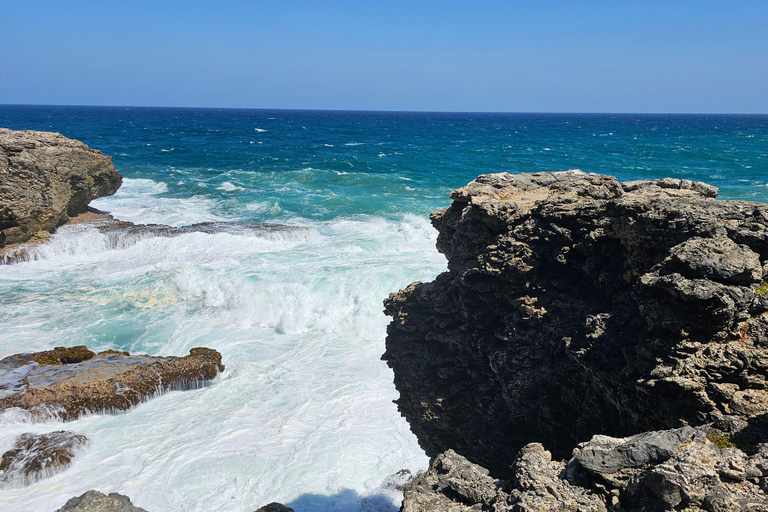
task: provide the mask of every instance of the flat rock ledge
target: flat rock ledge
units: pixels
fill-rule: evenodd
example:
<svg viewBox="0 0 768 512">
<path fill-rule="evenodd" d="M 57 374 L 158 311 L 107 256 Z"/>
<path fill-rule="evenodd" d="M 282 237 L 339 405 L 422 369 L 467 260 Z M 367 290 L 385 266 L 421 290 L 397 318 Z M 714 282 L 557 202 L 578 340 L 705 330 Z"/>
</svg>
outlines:
<svg viewBox="0 0 768 512">
<path fill-rule="evenodd" d="M 496 512 L 648 512 L 677 511 L 740 512 L 768 510 L 768 444 L 760 444 L 750 456 L 724 440 L 701 429 L 686 427 L 680 429 L 648 432 L 626 438 L 615 438 L 599 435 L 575 448 L 570 459 L 558 461 L 538 442 L 523 447 L 514 459 L 506 479 L 492 478 L 486 469 L 449 450 L 432 459 L 429 470 L 405 485 L 402 512 L 466 512 L 475 511 Z"/>
<path fill-rule="evenodd" d="M 113 493 L 106 495 L 100 492 L 94 490 L 90 490 L 80 496 L 72 498 L 62 507 L 56 510 L 56 512 L 147 512 L 145 509 L 134 506 L 128 497 L 117 493 Z"/>
<path fill-rule="evenodd" d="M 438 234 L 437 249 L 448 258 L 448 270 L 429 283 L 415 283 L 385 300 L 386 313 L 391 316 L 384 358 L 393 370 L 399 409 L 431 458 L 451 449 L 487 469 L 494 477 L 505 478 L 519 451 L 530 443 L 542 443 L 558 459 L 567 459 L 574 445 L 597 434 L 621 438 L 645 432 L 708 424 L 728 417 L 743 422 L 738 435 L 754 444 L 768 441 L 768 203 L 716 200 L 716 187 L 686 180 L 668 179 L 620 183 L 615 177 L 570 171 L 516 175 L 507 173 L 484 175 L 450 194 L 454 203 L 430 216 Z"/>
<path fill-rule="evenodd" d="M 105 245 L 111 249 L 126 248 L 144 239 L 159 237 L 170 238 L 192 233 L 216 234 L 223 233 L 261 237 L 267 238 L 289 236 L 293 233 L 309 232 L 309 228 L 279 224 L 244 221 L 230 221 L 210 222 L 181 226 L 172 226 L 160 224 L 138 224 L 119 220 L 108 214 L 90 208 L 86 212 L 70 219 L 69 224 L 81 224 L 91 226 L 107 237 Z M 44 258 L 43 243 L 48 240 L 39 239 L 34 241 L 5 248 L 0 248 L 0 265 L 14 264 Z"/>
<path fill-rule="evenodd" d="M 53 350 L 28 354 L 16 354 L 0 360 L 0 409 L 16 407 L 28 410 L 35 416 L 46 417 L 55 416 L 69 421 L 89 412 L 106 412 L 124 410 L 164 391 L 189 389 L 200 386 L 224 370 L 220 353 L 209 348 L 193 348 L 187 357 L 157 357 L 110 350 L 96 354 L 83 346 L 67 348 L 58 347 Z"/>
<path fill-rule="evenodd" d="M 37 480 L 48 477 L 65 469 L 69 466 L 76 455 L 88 442 L 86 436 L 70 431 L 57 431 L 45 434 L 37 434 L 25 433 L 17 438 L 12 449 L 5 452 L 0 460 L 0 486 L 5 487 L 12 487 L 28 485 Z"/>
<path fill-rule="evenodd" d="M 22 243 L 34 238 L 45 238 L 59 226 L 67 222 L 70 218 L 86 211 L 88 203 L 95 198 L 114 194 L 122 183 L 122 177 L 116 170 L 110 158 L 80 142 L 52 132 L 18 131 L 0 128 L 0 248 L 9 245 Z"/>
</svg>

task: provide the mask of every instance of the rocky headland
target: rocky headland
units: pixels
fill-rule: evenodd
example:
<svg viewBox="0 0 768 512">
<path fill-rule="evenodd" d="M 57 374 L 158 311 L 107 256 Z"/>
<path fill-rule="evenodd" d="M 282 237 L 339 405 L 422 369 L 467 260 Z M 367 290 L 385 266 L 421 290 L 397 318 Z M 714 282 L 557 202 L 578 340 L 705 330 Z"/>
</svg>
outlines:
<svg viewBox="0 0 768 512">
<path fill-rule="evenodd" d="M 111 158 L 77 140 L 67 138 L 57 133 L 33 131 L 16 131 L 0 127 L 0 248 L 29 241 L 36 238 L 45 238 L 58 227 L 68 222 L 70 218 L 86 212 L 88 203 L 95 198 L 115 194 L 122 182 L 122 176 L 116 171 Z"/>
<path fill-rule="evenodd" d="M 432 461 L 431 470 L 406 486 L 404 510 L 768 510 L 765 455 L 768 372 L 768 204 L 716 200 L 717 189 L 703 183 L 672 179 L 620 183 L 615 177 L 571 172 L 484 175 L 452 193 L 453 205 L 431 215 L 438 234 L 437 249 L 447 257 L 449 270 L 430 283 L 415 283 L 384 302 L 391 320 L 384 358 L 394 372 L 399 408 Z"/>
</svg>

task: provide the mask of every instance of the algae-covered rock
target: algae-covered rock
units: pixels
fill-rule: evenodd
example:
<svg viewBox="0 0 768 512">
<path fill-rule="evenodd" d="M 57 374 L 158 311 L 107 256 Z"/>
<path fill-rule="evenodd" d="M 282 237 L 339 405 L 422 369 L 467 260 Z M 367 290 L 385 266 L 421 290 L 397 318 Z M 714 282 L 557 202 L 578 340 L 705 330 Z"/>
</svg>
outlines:
<svg viewBox="0 0 768 512">
<path fill-rule="evenodd" d="M 0 360 L 0 409 L 19 407 L 40 415 L 53 414 L 67 420 L 71 420 L 87 412 L 107 412 L 115 410 L 124 410 L 163 391 L 196 387 L 213 378 L 224 369 L 219 352 L 206 348 L 193 348 L 187 357 L 162 357 L 142 355 L 131 355 L 126 352 L 110 350 L 95 354 L 83 346 L 68 348 L 58 347 L 53 350 L 29 354 L 17 354 Z"/>
<path fill-rule="evenodd" d="M 37 434 L 25 433 L 17 438 L 12 449 L 5 452 L 0 460 L 0 483 L 6 486 L 11 485 L 27 485 L 39 479 L 50 476 L 67 468 L 78 451 L 87 444 L 88 440 L 84 435 L 69 431 L 57 431 L 46 434 Z"/>
</svg>

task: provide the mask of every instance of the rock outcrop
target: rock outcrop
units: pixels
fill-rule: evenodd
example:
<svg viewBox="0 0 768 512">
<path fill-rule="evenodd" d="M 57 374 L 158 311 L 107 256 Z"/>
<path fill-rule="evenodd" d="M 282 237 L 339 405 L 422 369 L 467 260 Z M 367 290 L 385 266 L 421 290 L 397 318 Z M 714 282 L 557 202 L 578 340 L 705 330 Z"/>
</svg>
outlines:
<svg viewBox="0 0 768 512">
<path fill-rule="evenodd" d="M 717 201 L 715 188 L 702 183 L 671 179 L 622 183 L 613 177 L 571 171 L 555 173 L 485 175 L 451 194 L 453 205 L 431 215 L 439 234 L 436 248 L 448 258 L 448 270 L 430 283 L 415 283 L 385 301 L 386 313 L 391 316 L 384 358 L 394 371 L 399 407 L 428 455 L 435 456 L 450 449 L 489 469 L 492 476 L 505 479 L 520 450 L 530 443 L 541 443 L 558 458 L 567 458 L 573 446 L 597 434 L 623 437 L 649 431 L 709 424 L 730 417 L 743 424 L 734 435 L 748 441 L 768 441 L 764 434 L 768 400 L 768 284 L 768 204 L 742 201 Z"/>
<path fill-rule="evenodd" d="M 145 509 L 134 506 L 128 497 L 117 493 L 113 493 L 106 495 L 94 490 L 90 490 L 80 496 L 72 498 L 62 507 L 55 512 L 147 512 Z"/>
<path fill-rule="evenodd" d="M 450 450 L 434 458 L 428 471 L 406 485 L 402 512 L 468 512 L 478 510 L 490 512 L 584 512 L 631 511 L 658 512 L 671 510 L 727 512 L 768 510 L 768 444 L 761 444 L 751 457 L 734 446 L 720 448 L 709 439 L 704 431 L 687 426 L 676 430 L 655 431 L 620 439 L 599 435 L 577 446 L 569 460 L 556 462 L 540 443 L 531 443 L 522 448 L 512 463 L 506 479 L 493 479 L 485 469 Z"/>
<path fill-rule="evenodd" d="M 5 452 L 0 460 L 0 482 L 3 486 L 28 485 L 36 480 L 50 476 L 67 468 L 71 463 L 77 452 L 87 444 L 88 440 L 84 435 L 69 431 L 57 431 L 46 434 L 37 434 L 25 433 L 17 438 L 12 449 Z"/>
<path fill-rule="evenodd" d="M 0 360 L 0 409 L 19 407 L 40 416 L 54 415 L 66 420 L 72 420 L 87 412 L 107 412 L 117 410 L 125 410 L 163 391 L 196 387 L 213 378 L 224 369 L 219 352 L 206 348 L 193 348 L 187 357 L 157 357 L 110 350 L 96 354 L 82 346 L 68 348 L 58 347 L 53 350 L 29 354 L 16 354 Z"/>
<path fill-rule="evenodd" d="M 81 142 L 67 138 L 57 133 L 32 131 L 14 131 L 0 127 L 0 248 L 6 245 L 25 242 L 36 236 L 45 235 L 68 221 L 69 217 L 85 212 L 89 202 L 94 198 L 115 194 L 122 182 L 122 176 L 117 173 L 110 157 L 90 148 Z"/>
</svg>

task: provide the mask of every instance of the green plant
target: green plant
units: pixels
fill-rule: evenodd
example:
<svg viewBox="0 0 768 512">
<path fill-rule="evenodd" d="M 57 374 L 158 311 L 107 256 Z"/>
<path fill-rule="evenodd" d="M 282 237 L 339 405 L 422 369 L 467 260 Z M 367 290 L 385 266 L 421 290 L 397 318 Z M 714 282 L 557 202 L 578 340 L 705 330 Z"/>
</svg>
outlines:
<svg viewBox="0 0 768 512">
<path fill-rule="evenodd" d="M 736 445 L 730 436 L 717 434 L 707 434 L 707 439 L 708 439 L 719 448 L 722 449 L 729 447 L 735 447 Z"/>
<path fill-rule="evenodd" d="M 755 289 L 756 293 L 760 294 L 764 294 L 768 293 L 768 282 L 766 281 L 762 281 Z"/>
</svg>

